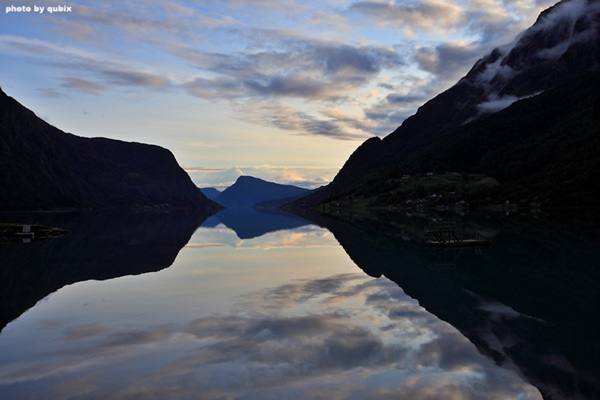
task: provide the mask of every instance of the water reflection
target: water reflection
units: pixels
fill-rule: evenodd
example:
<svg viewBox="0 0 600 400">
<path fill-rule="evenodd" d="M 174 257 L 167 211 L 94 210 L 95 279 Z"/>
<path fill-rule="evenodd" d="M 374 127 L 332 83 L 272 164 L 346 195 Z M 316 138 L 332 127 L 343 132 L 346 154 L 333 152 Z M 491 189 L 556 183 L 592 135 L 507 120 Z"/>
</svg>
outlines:
<svg viewBox="0 0 600 400">
<path fill-rule="evenodd" d="M 294 215 L 277 209 L 264 209 L 260 212 L 250 207 L 235 207 L 233 208 L 227 208 L 221 211 L 207 220 L 204 226 L 215 226 L 221 223 L 233 230 L 240 239 L 250 239 L 262 236 L 268 233 L 283 230 L 293 229 L 311 224 L 310 222 Z"/>
<path fill-rule="evenodd" d="M 596 244 L 600 237 L 596 218 L 577 220 L 564 216 L 513 216 L 483 215 L 466 218 L 448 216 L 472 236 L 478 235 L 492 240 L 491 249 L 476 250 L 426 249 L 424 230 L 432 216 L 419 218 L 399 216 L 392 220 L 388 214 L 384 219 L 372 218 L 363 220 L 356 218 L 321 219 L 321 223 L 329 228 L 356 264 L 371 276 L 385 276 L 395 282 L 429 311 L 456 327 L 485 354 L 501 365 L 511 367 L 540 389 L 546 399 L 591 399 L 600 397 L 600 269 L 600 250 Z"/>
<path fill-rule="evenodd" d="M 492 239 L 492 247 L 481 252 L 463 250 L 451 255 L 452 268 L 436 268 L 440 250 L 424 248 L 426 218 L 318 219 L 327 229 L 304 224 L 291 230 L 272 229 L 271 233 L 245 240 L 221 223 L 208 220 L 199 228 L 204 216 L 89 216 L 85 218 L 63 216 L 64 221 L 38 221 L 43 224 L 68 228 L 72 236 L 52 239 L 39 255 L 16 253 L 2 278 L 3 286 L 17 294 L 28 292 L 28 281 L 37 282 L 28 301 L 40 299 L 59 287 L 80 280 L 51 294 L 10 324 L 0 333 L 0 398 L 195 398 L 428 399 L 549 398 L 560 399 L 597 398 L 600 373 L 598 363 L 598 250 L 592 245 L 600 239 L 596 225 L 471 217 L 457 221 L 457 228 Z M 157 273 L 126 276 L 151 271 Z"/>
<path fill-rule="evenodd" d="M 337 245 L 338 243 L 329 231 L 312 224 L 303 221 L 293 228 L 286 228 L 287 224 L 286 222 L 282 225 L 271 225 L 272 230 L 253 237 L 245 238 L 240 237 L 240 231 L 236 230 L 217 219 L 220 213 L 215 216 L 210 217 L 201 225 L 202 236 L 201 240 L 188 243 L 187 247 L 227 246 L 235 248 L 259 248 L 265 250 L 280 248 L 313 248 L 317 247 Z"/>
<path fill-rule="evenodd" d="M 24 394 L 54 398 L 76 397 L 95 398 L 245 398 L 376 399 L 391 398 L 424 399 L 539 398 L 539 393 L 511 371 L 497 367 L 452 327 L 427 312 L 390 281 L 371 279 L 362 274 L 350 273 L 317 279 L 304 279 L 278 286 L 261 289 L 239 296 L 227 313 L 201 315 L 187 322 L 146 326 L 114 327 L 109 321 L 87 324 L 62 323 L 51 327 L 54 340 L 45 356 L 26 357 L 0 368 L 0 388 L 8 395 Z"/>
<path fill-rule="evenodd" d="M 0 243 L 0 263 L 2 273 L 0 277 L 0 331 L 8 322 L 17 317 L 42 298 L 68 284 L 91 279 L 101 280 L 126 275 L 158 271 L 171 265 L 179 251 L 189 240 L 193 232 L 209 216 L 200 212 L 180 212 L 166 213 L 0 213 L 0 221 L 30 225 L 39 224 L 61 228 L 71 232 L 66 235 L 35 243 Z"/>
<path fill-rule="evenodd" d="M 45 240 L 62 236 L 69 233 L 66 230 L 54 227 L 49 227 L 37 224 L 31 225 L 32 224 L 9 223 L 0 223 L 0 243 L 9 242 L 24 243 L 28 243 Z"/>
</svg>

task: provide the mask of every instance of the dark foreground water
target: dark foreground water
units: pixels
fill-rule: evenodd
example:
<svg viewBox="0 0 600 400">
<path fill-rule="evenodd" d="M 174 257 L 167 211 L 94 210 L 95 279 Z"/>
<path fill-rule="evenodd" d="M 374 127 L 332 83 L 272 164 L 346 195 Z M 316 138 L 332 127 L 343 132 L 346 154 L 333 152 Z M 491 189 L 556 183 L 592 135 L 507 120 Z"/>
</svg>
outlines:
<svg viewBox="0 0 600 400">
<path fill-rule="evenodd" d="M 2 215 L 5 221 L 35 222 L 69 229 L 70 235 L 34 243 L 0 243 L 0 399 L 542 399 L 596 399 L 600 392 L 600 279 L 599 234 L 594 219 L 521 215 L 446 216 L 464 236 L 491 238 L 490 249 L 451 251 L 424 248 L 425 227 L 434 216 L 319 219 L 319 226 L 291 217 L 224 214 L 211 217 L 187 213 L 162 214 L 38 214 Z"/>
</svg>

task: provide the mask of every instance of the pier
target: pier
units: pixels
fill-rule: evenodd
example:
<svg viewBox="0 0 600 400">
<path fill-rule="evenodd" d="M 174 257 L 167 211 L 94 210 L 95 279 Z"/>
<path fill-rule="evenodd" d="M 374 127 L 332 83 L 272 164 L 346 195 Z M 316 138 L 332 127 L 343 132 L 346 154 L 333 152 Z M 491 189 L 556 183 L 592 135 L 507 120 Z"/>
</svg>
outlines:
<svg viewBox="0 0 600 400">
<path fill-rule="evenodd" d="M 424 243 L 428 247 L 457 248 L 483 248 L 491 246 L 491 241 L 486 239 L 462 239 L 456 232 L 454 222 L 436 222 L 431 224 L 426 231 L 434 236 L 435 240 L 429 240 Z"/>
</svg>

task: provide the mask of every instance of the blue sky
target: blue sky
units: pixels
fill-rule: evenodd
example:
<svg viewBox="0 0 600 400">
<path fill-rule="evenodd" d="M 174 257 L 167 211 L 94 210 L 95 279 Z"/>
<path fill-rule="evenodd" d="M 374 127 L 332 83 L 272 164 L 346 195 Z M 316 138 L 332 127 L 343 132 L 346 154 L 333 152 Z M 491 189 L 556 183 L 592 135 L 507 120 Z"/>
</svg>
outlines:
<svg viewBox="0 0 600 400">
<path fill-rule="evenodd" d="M 332 1 L 279 0 L 165 0 L 105 1 L 0 0 L 0 85 L 4 91 L 56 127 L 81 136 L 98 136 L 156 144 L 170 149 L 198 186 L 228 187 L 241 174 L 313 188 L 331 180 L 355 148 L 370 136 L 389 134 L 426 101 L 454 84 L 478 59 L 497 46 L 513 41 L 517 34 L 533 24 L 539 13 L 555 1 L 494 0 Z M 7 11 L 29 6 L 30 12 Z M 61 5 L 71 8 L 51 13 Z"/>
</svg>

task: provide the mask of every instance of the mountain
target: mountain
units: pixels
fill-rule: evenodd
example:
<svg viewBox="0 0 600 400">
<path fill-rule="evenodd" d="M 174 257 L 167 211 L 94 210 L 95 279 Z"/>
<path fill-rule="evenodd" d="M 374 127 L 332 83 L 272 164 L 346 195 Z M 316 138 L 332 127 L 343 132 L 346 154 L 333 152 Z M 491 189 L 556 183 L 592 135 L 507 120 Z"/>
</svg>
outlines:
<svg viewBox="0 0 600 400">
<path fill-rule="evenodd" d="M 253 208 L 260 211 L 260 212 L 273 214 L 286 215 L 290 213 L 285 212 L 281 207 L 309 195 L 314 192 L 320 189 L 319 188 L 306 191 L 304 191 L 299 194 L 290 197 L 280 198 L 274 200 L 270 200 L 257 203 L 253 205 Z"/>
<path fill-rule="evenodd" d="M 290 197 L 308 193 L 309 190 L 290 185 L 285 185 L 269 182 L 258 178 L 247 176 L 240 176 L 233 185 L 223 191 L 215 200 L 220 204 L 227 207 L 251 207 L 258 203 Z"/>
<path fill-rule="evenodd" d="M 463 190 L 465 199 L 478 204 L 527 201 L 559 206 L 594 205 L 599 192 L 595 171 L 599 169 L 600 131 L 600 0 L 563 0 L 540 14 L 535 24 L 509 44 L 496 49 L 478 61 L 467 74 L 452 87 L 420 107 L 416 114 L 405 120 L 400 127 L 383 139 L 376 137 L 367 140 L 353 153 L 330 185 L 303 200 L 313 204 L 365 199 L 372 205 L 385 205 L 401 203 L 411 200 L 402 188 L 402 178 L 409 174 L 443 173 L 449 171 L 472 174 L 483 174 L 482 182 L 497 182 L 483 190 Z M 427 191 L 427 181 L 423 178 L 418 184 L 424 188 L 423 196 L 434 194 Z M 456 186 L 452 193 L 462 189 Z"/>
<path fill-rule="evenodd" d="M 0 89 L 0 198 L 0 210 L 42 210 L 99 208 L 182 207 L 190 208 L 201 207 L 219 207 L 215 203 L 207 199 L 178 164 L 171 152 L 158 146 L 139 143 L 130 143 L 104 138 L 85 138 L 66 133 L 46 123 L 29 110 L 7 95 Z"/>
<path fill-rule="evenodd" d="M 222 192 L 217 189 L 212 187 L 209 187 L 205 188 L 201 188 L 202 193 L 209 199 L 211 200 L 215 200 L 221 193 Z"/>
</svg>

